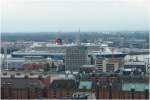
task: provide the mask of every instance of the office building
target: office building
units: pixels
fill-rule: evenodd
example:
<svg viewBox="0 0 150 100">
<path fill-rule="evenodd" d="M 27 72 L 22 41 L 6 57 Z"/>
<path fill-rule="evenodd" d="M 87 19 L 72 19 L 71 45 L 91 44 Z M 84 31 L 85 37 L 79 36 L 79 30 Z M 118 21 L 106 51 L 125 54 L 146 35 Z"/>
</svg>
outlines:
<svg viewBox="0 0 150 100">
<path fill-rule="evenodd" d="M 80 66 L 87 64 L 88 53 L 87 52 L 87 48 L 83 46 L 80 45 L 76 46 L 69 47 L 66 49 L 65 60 L 65 69 L 68 70 L 72 71 L 77 70 L 81 69 L 80 68 Z"/>
</svg>

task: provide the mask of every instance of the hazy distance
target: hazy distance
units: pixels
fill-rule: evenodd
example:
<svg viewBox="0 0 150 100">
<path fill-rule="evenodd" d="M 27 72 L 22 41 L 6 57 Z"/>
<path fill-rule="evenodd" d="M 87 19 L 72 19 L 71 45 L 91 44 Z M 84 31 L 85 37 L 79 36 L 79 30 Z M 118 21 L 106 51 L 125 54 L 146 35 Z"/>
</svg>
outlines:
<svg viewBox="0 0 150 100">
<path fill-rule="evenodd" d="M 148 0 L 2 0 L 1 26 L 1 32 L 48 32 L 69 31 L 74 31 L 72 32 L 78 31 L 79 27 L 82 31 L 111 31 L 118 30 L 116 31 L 129 30 L 136 30 L 148 30 Z"/>
</svg>

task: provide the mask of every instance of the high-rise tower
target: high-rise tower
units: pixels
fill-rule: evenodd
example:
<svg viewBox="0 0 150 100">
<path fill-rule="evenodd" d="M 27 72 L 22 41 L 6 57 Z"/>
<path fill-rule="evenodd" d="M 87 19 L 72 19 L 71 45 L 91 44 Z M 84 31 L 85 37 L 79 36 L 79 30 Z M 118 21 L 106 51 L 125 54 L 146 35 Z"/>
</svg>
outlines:
<svg viewBox="0 0 150 100">
<path fill-rule="evenodd" d="M 87 64 L 88 57 L 87 48 L 81 45 L 76 45 L 78 46 L 71 46 L 66 49 L 65 60 L 65 69 L 67 70 L 74 71 L 78 71 L 80 67 L 81 66 Z"/>
</svg>

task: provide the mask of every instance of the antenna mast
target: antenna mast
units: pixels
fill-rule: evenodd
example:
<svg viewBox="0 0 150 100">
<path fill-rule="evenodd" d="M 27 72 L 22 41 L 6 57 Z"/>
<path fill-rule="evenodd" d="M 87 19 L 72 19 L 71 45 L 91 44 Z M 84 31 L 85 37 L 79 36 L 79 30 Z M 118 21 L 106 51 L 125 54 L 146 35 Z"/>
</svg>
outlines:
<svg viewBox="0 0 150 100">
<path fill-rule="evenodd" d="M 79 28 L 77 36 L 77 45 L 79 46 L 81 44 L 80 41 L 80 28 Z"/>
<path fill-rule="evenodd" d="M 7 42 L 5 38 L 4 47 L 4 68 L 6 68 L 8 70 L 7 57 Z"/>
</svg>

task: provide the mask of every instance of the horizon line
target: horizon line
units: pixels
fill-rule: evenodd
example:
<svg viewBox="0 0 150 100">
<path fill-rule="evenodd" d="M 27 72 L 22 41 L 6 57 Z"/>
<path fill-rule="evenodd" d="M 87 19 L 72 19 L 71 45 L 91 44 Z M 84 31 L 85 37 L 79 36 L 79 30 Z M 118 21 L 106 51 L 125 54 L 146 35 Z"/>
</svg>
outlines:
<svg viewBox="0 0 150 100">
<path fill-rule="evenodd" d="M 70 33 L 68 32 L 76 33 L 74 32 L 78 33 L 78 31 L 48 31 L 50 32 L 46 31 L 30 31 L 32 32 L 28 31 L 26 32 L 25 30 L 24 32 L 22 31 L 18 32 L 20 31 L 16 32 L 1 32 L 1 34 L 6 33 Z M 108 30 L 94 31 L 84 31 L 80 30 L 80 33 L 85 32 L 143 32 L 148 31 L 149 33 L 150 30 Z"/>
</svg>

